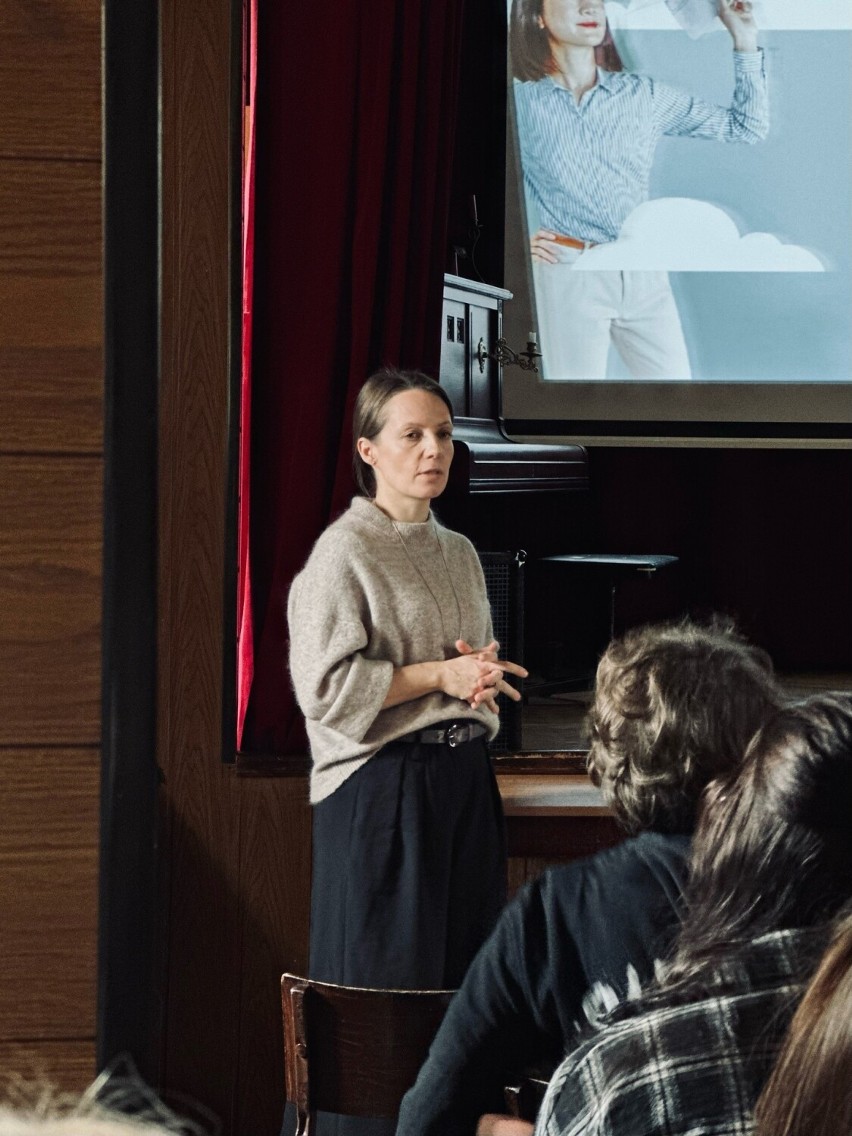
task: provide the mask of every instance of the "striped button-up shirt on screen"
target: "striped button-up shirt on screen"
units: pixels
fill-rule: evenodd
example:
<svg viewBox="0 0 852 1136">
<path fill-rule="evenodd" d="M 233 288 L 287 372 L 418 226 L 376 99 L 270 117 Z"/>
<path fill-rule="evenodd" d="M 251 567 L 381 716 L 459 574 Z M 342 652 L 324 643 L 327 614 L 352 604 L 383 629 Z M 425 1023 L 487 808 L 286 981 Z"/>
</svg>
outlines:
<svg viewBox="0 0 852 1136">
<path fill-rule="evenodd" d="M 664 135 L 688 136 L 719 141 L 753 143 L 767 136 L 769 116 L 767 88 L 762 51 L 751 53 L 734 52 L 735 88 L 731 105 L 725 107 L 703 101 L 682 90 L 634 73 L 598 71 L 598 83 L 577 102 L 572 93 L 548 76 L 537 81 L 514 82 L 515 107 L 525 185 L 541 227 L 598 244 L 616 239 L 627 216 L 648 198 L 650 172 L 658 139 Z"/>
</svg>

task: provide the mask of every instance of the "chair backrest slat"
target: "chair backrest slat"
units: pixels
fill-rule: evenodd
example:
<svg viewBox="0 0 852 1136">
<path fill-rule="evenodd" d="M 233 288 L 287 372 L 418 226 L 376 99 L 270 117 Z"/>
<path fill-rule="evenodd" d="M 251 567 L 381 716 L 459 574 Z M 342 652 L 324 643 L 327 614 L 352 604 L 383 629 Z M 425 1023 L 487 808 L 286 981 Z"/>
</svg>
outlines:
<svg viewBox="0 0 852 1136">
<path fill-rule="evenodd" d="M 365 989 L 318 982 L 286 974 L 282 978 L 282 1000 L 285 1040 L 285 1074 L 287 1099 L 294 1102 L 301 1117 L 318 1110 L 360 1117 L 396 1117 L 402 1097 L 414 1082 L 454 991 L 409 991 Z"/>
</svg>

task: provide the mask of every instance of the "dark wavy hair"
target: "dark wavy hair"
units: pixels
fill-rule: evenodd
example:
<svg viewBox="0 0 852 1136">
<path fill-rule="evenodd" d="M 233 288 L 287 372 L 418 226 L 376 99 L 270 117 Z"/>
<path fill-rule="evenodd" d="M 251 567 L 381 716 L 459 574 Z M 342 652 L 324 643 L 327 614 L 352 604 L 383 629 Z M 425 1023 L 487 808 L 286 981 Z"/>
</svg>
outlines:
<svg viewBox="0 0 852 1136">
<path fill-rule="evenodd" d="M 707 786 L 692 847 L 689 883 L 686 890 L 686 911 L 671 972 L 671 979 L 686 978 L 734 946 L 773 931 L 816 927 L 833 918 L 852 897 L 852 695 L 828 692 L 781 710 L 763 726 L 750 744 L 740 770 Z"/>
<path fill-rule="evenodd" d="M 828 938 L 828 929 L 841 914 L 852 910 L 852 825 L 849 820 L 852 797 L 852 694 L 826 693 L 780 710 L 756 733 L 739 769 L 710 783 L 704 792 L 693 842 L 684 902 L 685 912 L 671 961 L 664 966 L 656 983 L 635 1000 L 614 1008 L 612 1020 L 705 998 L 724 974 L 721 964 L 734 959 L 754 940 L 772 932 L 795 931 L 801 935 L 800 973 L 790 978 L 805 983 L 816 969 Z M 812 1129 L 768 1130 L 764 1136 L 799 1136 Z M 812 1136 L 825 1136 L 818 1128 Z"/>
<path fill-rule="evenodd" d="M 354 475 L 361 494 L 367 497 L 375 497 L 376 483 L 374 470 L 361 457 L 358 451 L 358 438 L 374 439 L 386 422 L 385 408 L 389 400 L 397 394 L 409 390 L 423 390 L 438 397 L 447 407 L 451 421 L 455 419 L 453 407 L 447 391 L 428 375 L 418 370 L 403 370 L 385 367 L 370 376 L 359 391 L 353 413 L 352 434 Z"/>
<path fill-rule="evenodd" d="M 838 921 L 831 941 L 792 1020 L 779 1058 L 755 1108 L 755 1136 L 832 1136 L 852 1132 L 852 1090 L 849 1083 L 852 1066 L 852 911 L 851 907 Z"/>
<path fill-rule="evenodd" d="M 538 80 L 555 71 L 548 34 L 540 23 L 544 0 L 513 0 L 509 30 L 509 47 L 512 75 L 519 80 Z M 604 40 L 595 50 L 597 65 L 608 71 L 617 72 L 624 68 L 607 23 Z"/>
<path fill-rule="evenodd" d="M 711 779 L 737 768 L 754 733 L 783 703 L 783 695 L 775 679 L 770 658 L 762 649 L 748 643 L 737 631 L 732 621 L 717 617 L 704 625 L 690 620 L 634 629 L 610 644 L 598 665 L 594 700 L 587 722 L 590 738 L 588 769 L 593 782 L 601 787 L 621 824 L 631 833 L 647 829 L 665 832 L 692 832 L 701 794 Z"/>
</svg>

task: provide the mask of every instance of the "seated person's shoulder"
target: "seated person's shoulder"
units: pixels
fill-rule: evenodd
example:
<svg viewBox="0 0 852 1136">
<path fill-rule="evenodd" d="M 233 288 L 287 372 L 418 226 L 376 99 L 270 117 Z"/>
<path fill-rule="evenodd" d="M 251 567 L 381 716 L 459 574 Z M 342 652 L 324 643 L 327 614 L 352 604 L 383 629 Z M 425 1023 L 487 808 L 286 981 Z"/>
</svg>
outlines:
<svg viewBox="0 0 852 1136">
<path fill-rule="evenodd" d="M 564 865 L 555 866 L 545 870 L 537 882 L 539 889 L 549 902 L 575 898 L 579 892 L 590 880 L 603 879 L 610 881 L 661 874 L 673 874 L 679 879 L 685 879 L 686 866 L 691 840 L 688 834 L 666 834 L 654 832 L 644 832 L 606 849 Z"/>
<path fill-rule="evenodd" d="M 685 870 L 691 844 L 691 834 L 682 833 L 670 834 L 652 831 L 646 831 L 628 839 L 608 851 L 613 856 L 606 862 L 606 866 L 627 873 L 643 873 L 674 872 L 685 879 Z M 606 852 L 600 855 L 606 857 Z"/>
</svg>

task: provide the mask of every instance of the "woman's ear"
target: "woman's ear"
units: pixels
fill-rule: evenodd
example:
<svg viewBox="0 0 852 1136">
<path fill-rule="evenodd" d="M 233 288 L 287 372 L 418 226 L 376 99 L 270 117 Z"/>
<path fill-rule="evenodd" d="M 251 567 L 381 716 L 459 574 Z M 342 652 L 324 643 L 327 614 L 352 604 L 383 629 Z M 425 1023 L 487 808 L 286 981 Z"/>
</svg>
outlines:
<svg viewBox="0 0 852 1136">
<path fill-rule="evenodd" d="M 367 438 L 362 437 L 357 440 L 357 450 L 360 457 L 365 463 L 372 466 L 375 462 L 373 451 L 373 446 L 371 440 Z"/>
</svg>

